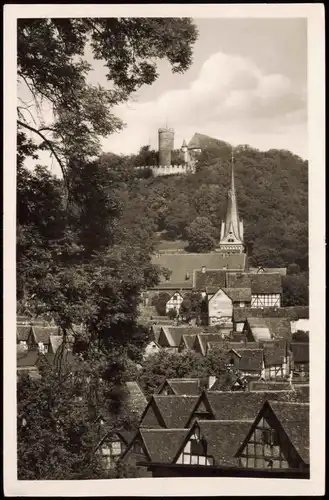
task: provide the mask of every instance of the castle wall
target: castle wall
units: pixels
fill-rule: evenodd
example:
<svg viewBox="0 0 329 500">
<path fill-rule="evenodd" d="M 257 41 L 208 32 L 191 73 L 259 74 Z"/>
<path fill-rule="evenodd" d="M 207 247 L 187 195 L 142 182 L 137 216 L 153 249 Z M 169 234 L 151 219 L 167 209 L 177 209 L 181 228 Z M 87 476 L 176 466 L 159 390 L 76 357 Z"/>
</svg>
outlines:
<svg viewBox="0 0 329 500">
<path fill-rule="evenodd" d="M 195 173 L 195 168 L 194 166 L 186 165 L 160 165 L 158 166 L 145 166 L 135 167 L 139 170 L 147 169 L 151 169 L 155 177 L 159 176 L 174 175 L 185 175 L 191 173 Z"/>
</svg>

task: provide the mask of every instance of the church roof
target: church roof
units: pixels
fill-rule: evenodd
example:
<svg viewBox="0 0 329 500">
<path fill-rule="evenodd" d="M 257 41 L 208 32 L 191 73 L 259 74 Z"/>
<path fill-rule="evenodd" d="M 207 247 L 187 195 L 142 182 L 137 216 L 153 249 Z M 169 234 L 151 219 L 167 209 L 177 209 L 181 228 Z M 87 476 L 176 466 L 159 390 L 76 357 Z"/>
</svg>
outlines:
<svg viewBox="0 0 329 500">
<path fill-rule="evenodd" d="M 243 271 L 245 268 L 245 263 L 246 255 L 242 253 L 240 254 L 222 254 L 218 252 L 210 253 L 186 253 L 156 254 L 152 256 L 152 264 L 157 265 L 161 268 L 167 268 L 172 272 L 167 281 L 163 276 L 161 284 L 153 288 L 162 288 L 162 286 L 167 288 L 174 287 L 193 287 L 193 270 L 199 271 L 204 266 L 209 270 L 224 270 L 225 267 L 230 270 Z M 199 277 L 199 273 L 195 276 Z"/>
<path fill-rule="evenodd" d="M 221 240 L 228 240 L 231 231 L 234 239 L 243 242 L 243 237 L 240 233 L 240 221 L 238 211 L 237 201 L 236 194 L 234 172 L 234 164 L 232 159 L 231 176 L 231 184 L 230 188 L 228 192 L 228 198 L 224 231 L 224 233 L 221 238 Z"/>
</svg>

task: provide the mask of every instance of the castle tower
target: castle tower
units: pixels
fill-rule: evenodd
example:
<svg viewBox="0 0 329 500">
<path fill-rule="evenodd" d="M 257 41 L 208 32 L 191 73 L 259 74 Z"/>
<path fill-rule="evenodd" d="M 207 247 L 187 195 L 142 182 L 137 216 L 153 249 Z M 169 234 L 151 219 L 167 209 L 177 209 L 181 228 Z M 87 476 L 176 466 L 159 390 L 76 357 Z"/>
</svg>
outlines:
<svg viewBox="0 0 329 500">
<path fill-rule="evenodd" d="M 233 253 L 243 253 L 244 249 L 243 234 L 243 223 L 239 218 L 236 194 L 234 172 L 234 159 L 233 150 L 232 148 L 231 169 L 231 185 L 228 194 L 228 199 L 226 217 L 225 221 L 222 221 L 221 228 L 221 234 L 219 248 L 223 251 Z"/>
<path fill-rule="evenodd" d="M 183 154 L 183 159 L 184 163 L 188 164 L 188 147 L 184 138 L 181 148 L 181 150 Z"/>
<path fill-rule="evenodd" d="M 171 154 L 174 148 L 174 130 L 169 128 L 161 128 L 158 130 L 159 158 L 159 166 L 171 165 Z"/>
</svg>

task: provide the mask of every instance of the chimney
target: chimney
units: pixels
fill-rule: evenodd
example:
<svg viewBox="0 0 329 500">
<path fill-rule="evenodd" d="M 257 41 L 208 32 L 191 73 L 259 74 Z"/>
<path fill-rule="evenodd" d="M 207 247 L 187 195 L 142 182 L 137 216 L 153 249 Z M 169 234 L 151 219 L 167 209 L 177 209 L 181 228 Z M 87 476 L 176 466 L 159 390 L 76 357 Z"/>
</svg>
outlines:
<svg viewBox="0 0 329 500">
<path fill-rule="evenodd" d="M 208 390 L 210 390 L 212 388 L 216 381 L 216 376 L 211 376 L 210 374 L 208 381 Z"/>
<path fill-rule="evenodd" d="M 206 271 L 206 266 L 202 266 L 201 269 L 202 273 L 205 273 Z"/>
</svg>

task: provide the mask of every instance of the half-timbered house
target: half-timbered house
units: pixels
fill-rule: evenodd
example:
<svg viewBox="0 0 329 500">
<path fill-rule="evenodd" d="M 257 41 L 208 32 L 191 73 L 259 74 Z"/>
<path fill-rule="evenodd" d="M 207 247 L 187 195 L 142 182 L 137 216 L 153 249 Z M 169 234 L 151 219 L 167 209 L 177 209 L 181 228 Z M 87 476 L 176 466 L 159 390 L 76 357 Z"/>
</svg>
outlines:
<svg viewBox="0 0 329 500">
<path fill-rule="evenodd" d="M 205 421 L 197 420 L 193 425 L 183 440 L 174 458 L 173 463 L 182 464 L 188 464 L 196 466 L 203 465 L 237 465 L 238 460 L 235 456 L 236 452 L 241 445 L 250 427 L 252 420 L 242 421 L 232 421 L 228 420 L 220 421 L 216 420 L 210 421 Z"/>
<path fill-rule="evenodd" d="M 269 400 L 264 403 L 242 444 L 235 455 L 239 460 L 239 466 L 249 468 L 268 468 L 279 469 L 283 468 L 300 469 L 309 469 L 309 404 L 305 403 L 301 403 L 281 402 Z"/>
</svg>

